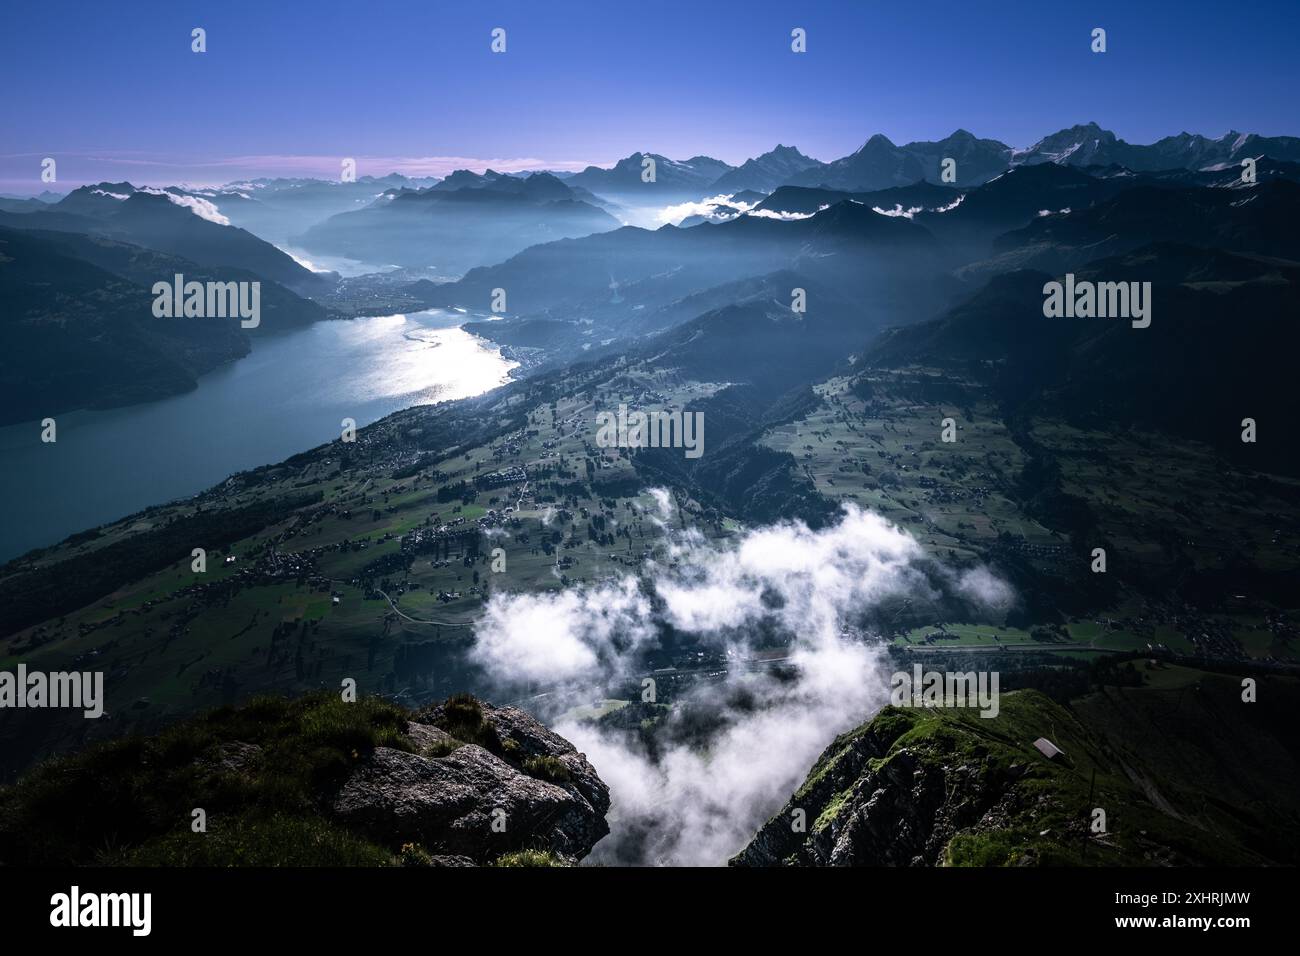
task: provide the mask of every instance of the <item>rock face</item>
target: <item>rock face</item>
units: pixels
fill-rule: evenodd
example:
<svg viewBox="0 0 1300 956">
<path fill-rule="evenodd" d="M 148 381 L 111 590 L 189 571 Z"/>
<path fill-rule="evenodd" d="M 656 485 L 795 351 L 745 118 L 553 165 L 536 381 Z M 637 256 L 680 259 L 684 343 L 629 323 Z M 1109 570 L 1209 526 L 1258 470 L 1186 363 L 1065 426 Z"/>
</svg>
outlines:
<svg viewBox="0 0 1300 956">
<path fill-rule="evenodd" d="M 814 774 L 781 814 L 769 821 L 743 851 L 731 861 L 733 865 L 765 866 L 776 865 L 846 866 L 862 865 L 931 866 L 942 862 L 945 846 L 956 832 L 976 824 L 1002 795 L 1003 786 L 1016 771 L 1006 774 L 1006 779 L 988 778 L 980 766 L 958 760 L 951 765 L 924 760 L 915 752 L 903 748 L 887 759 L 893 739 L 888 725 L 879 729 L 869 724 L 865 732 L 850 736 L 838 750 L 818 762 L 824 773 Z M 803 810 L 807 832 L 801 832 L 792 825 L 796 810 Z"/>
<path fill-rule="evenodd" d="M 579 861 L 609 829 L 604 817 L 609 807 L 608 789 L 582 754 L 520 709 L 474 703 L 467 721 L 464 701 L 459 712 L 449 712 L 450 703 L 425 710 L 408 727 L 407 734 L 419 753 L 380 747 L 348 778 L 332 802 L 332 813 L 343 823 L 392 848 L 414 842 L 433 854 L 485 863 L 507 852 L 526 849 L 545 851 L 566 862 Z"/>
<path fill-rule="evenodd" d="M 1213 796 L 1197 789 L 1196 775 L 1182 779 L 1143 768 L 1147 759 L 1160 759 L 1167 743 L 1164 732 L 1124 737 L 1124 751 L 1080 719 L 1078 713 L 1031 689 L 1002 694 L 1000 712 L 990 720 L 961 708 L 886 708 L 869 722 L 837 738 L 818 760 L 803 785 L 730 863 L 737 866 L 1257 865 L 1266 860 L 1286 861 L 1295 851 L 1263 843 L 1267 817 L 1234 807 L 1235 833 L 1217 819 L 1210 829 L 1202 817 Z M 1034 741 L 1047 734 L 1061 751 L 1050 759 L 1034 747 Z M 1160 794 L 1142 784 L 1160 778 Z M 1106 815 L 1098 829 L 1097 807 Z"/>
<path fill-rule="evenodd" d="M 1080 761 L 1098 759 L 1095 743 L 1069 712 L 1033 690 L 1002 695 L 1000 716 L 990 720 L 960 709 L 887 707 L 869 722 L 837 738 L 820 757 L 804 783 L 781 812 L 768 821 L 745 849 L 730 861 L 732 865 L 873 866 L 1006 865 L 1088 862 L 1079 856 L 1087 824 L 1082 810 L 1089 787 L 1073 763 L 1047 760 L 1031 746 L 1038 728 L 1052 728 L 1067 751 Z M 1100 845 L 1092 851 L 1094 862 L 1102 862 L 1103 850 L 1114 863 L 1140 852 L 1133 846 Z M 1110 807 L 1128 806 L 1132 795 L 1104 776 Z"/>
</svg>

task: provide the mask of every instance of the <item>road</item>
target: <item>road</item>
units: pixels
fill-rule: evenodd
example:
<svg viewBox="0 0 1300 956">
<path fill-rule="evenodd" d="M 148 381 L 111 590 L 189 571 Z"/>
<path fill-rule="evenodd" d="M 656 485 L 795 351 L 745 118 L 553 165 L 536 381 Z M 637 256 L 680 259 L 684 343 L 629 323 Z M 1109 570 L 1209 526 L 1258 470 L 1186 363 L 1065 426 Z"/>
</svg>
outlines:
<svg viewBox="0 0 1300 956">
<path fill-rule="evenodd" d="M 386 592 L 376 589 L 388 602 L 393 612 L 403 619 L 411 623 L 452 627 L 471 627 L 481 622 L 484 618 L 477 618 L 466 621 L 453 621 L 425 620 L 413 618 L 398 608 L 395 602 Z"/>
</svg>

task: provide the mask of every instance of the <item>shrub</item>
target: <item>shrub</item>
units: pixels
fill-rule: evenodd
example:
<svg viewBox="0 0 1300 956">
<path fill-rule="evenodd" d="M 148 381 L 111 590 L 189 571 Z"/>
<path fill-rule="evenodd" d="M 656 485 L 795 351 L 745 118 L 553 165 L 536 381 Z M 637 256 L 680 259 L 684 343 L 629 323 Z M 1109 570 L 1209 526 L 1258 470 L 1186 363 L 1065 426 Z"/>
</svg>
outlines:
<svg viewBox="0 0 1300 956">
<path fill-rule="evenodd" d="M 559 867 L 569 865 L 550 851 L 530 850 L 510 851 L 495 860 L 492 865 L 500 867 Z"/>
<path fill-rule="evenodd" d="M 406 843 L 401 848 L 399 854 L 399 861 L 403 866 L 426 867 L 432 865 L 432 856 L 418 844 L 412 843 Z"/>
<path fill-rule="evenodd" d="M 566 765 L 556 757 L 547 755 L 528 758 L 522 763 L 522 770 L 531 776 L 554 783 L 565 783 L 571 779 L 571 775 Z"/>
<path fill-rule="evenodd" d="M 473 695 L 463 693 L 450 697 L 443 706 L 439 716 L 433 724 L 458 740 L 479 745 L 498 755 L 504 751 L 494 728 L 484 717 L 480 702 Z"/>
<path fill-rule="evenodd" d="M 432 745 L 426 750 L 426 755 L 433 758 L 440 758 L 446 756 L 465 745 L 461 740 L 443 740 Z"/>
<path fill-rule="evenodd" d="M 93 863 L 106 857 L 121 862 L 137 850 L 143 864 L 171 860 L 203 862 L 205 852 L 230 863 L 308 862 L 315 839 L 323 858 L 375 861 L 363 841 L 347 844 L 342 833 L 316 817 L 320 803 L 377 746 L 414 750 L 404 732 L 408 716 L 402 708 L 373 697 L 346 704 L 335 693 L 322 692 L 295 699 L 260 697 L 241 709 L 226 707 L 175 725 L 152 738 L 133 736 L 93 746 L 79 753 L 40 764 L 13 786 L 0 788 L 0 865 L 61 866 Z M 190 834 L 187 817 L 177 818 L 177 808 L 205 807 L 214 826 L 209 834 Z M 251 755 L 242 762 L 223 759 L 223 745 L 243 744 Z M 207 851 L 194 841 L 205 839 L 214 844 Z"/>
</svg>

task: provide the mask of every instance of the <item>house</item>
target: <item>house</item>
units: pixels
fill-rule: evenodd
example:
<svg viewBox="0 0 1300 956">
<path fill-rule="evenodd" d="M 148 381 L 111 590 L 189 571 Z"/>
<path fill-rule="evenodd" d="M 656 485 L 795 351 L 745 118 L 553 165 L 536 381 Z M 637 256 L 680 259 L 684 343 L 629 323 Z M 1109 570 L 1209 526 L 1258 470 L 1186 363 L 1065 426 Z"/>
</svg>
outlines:
<svg viewBox="0 0 1300 956">
<path fill-rule="evenodd" d="M 1040 737 L 1034 741 L 1034 747 L 1048 759 L 1053 759 L 1058 756 L 1062 756 L 1064 752 L 1053 743 L 1044 737 Z"/>
</svg>

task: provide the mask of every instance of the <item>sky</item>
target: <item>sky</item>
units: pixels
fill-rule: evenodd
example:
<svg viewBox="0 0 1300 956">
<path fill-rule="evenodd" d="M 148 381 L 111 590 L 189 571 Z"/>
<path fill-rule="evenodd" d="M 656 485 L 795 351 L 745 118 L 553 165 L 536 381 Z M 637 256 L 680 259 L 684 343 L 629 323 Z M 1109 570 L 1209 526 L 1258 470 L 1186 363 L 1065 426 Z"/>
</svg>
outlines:
<svg viewBox="0 0 1300 956">
<path fill-rule="evenodd" d="M 454 168 L 573 169 L 610 163 L 640 149 L 679 159 L 705 153 L 735 164 L 783 142 L 824 161 L 847 155 L 878 131 L 898 143 L 943 137 L 959 127 L 1021 147 L 1065 126 L 1095 121 L 1133 143 L 1185 131 L 1217 136 L 1231 129 L 1270 135 L 1299 135 L 1298 0 L 1259 0 L 1246 6 L 1215 2 L 1028 0 L 898 3 L 880 0 L 509 2 L 282 2 L 135 0 L 126 4 L 44 1 L 6 4 L 0 51 L 0 192 L 39 193 L 41 159 L 57 158 L 60 190 L 97 181 L 214 184 L 260 175 L 337 175 L 341 156 L 357 158 L 359 174 L 444 174 Z M 1107 53 L 1089 50 L 1094 27 L 1107 29 Z M 191 52 L 191 29 L 206 29 L 207 53 Z M 807 32 L 807 53 L 791 52 L 791 29 Z M 491 53 L 491 30 L 506 30 L 506 53 Z"/>
</svg>

